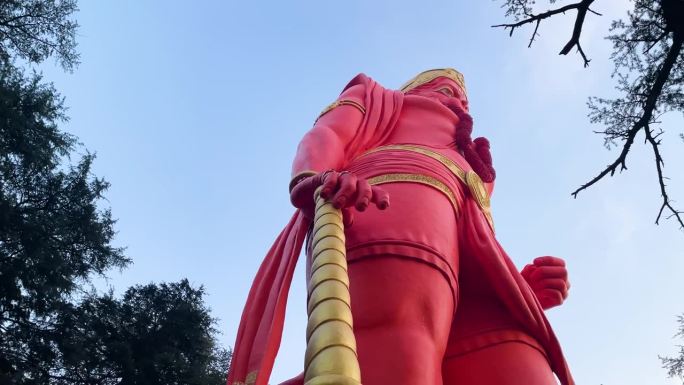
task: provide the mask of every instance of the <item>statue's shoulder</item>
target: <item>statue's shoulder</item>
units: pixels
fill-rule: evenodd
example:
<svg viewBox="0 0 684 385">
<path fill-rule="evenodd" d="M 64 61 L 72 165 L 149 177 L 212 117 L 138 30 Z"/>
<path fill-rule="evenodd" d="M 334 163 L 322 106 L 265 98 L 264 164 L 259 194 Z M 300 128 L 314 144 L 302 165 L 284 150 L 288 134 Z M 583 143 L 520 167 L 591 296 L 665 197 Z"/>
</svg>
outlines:
<svg viewBox="0 0 684 385">
<path fill-rule="evenodd" d="M 401 91 L 390 90 L 384 87 L 370 77 L 363 73 L 360 73 L 351 79 L 343 89 L 338 98 L 324 109 L 319 116 L 319 118 L 333 109 L 342 105 L 348 105 L 354 107 L 365 114 L 367 106 L 373 99 L 398 93 Z"/>
<path fill-rule="evenodd" d="M 363 96 L 367 94 L 369 90 L 373 89 L 374 90 L 391 91 L 380 84 L 367 75 L 363 73 L 359 73 L 353 78 L 349 82 L 343 89 L 342 94 L 346 94 L 349 90 L 353 89 L 356 93 L 363 92 Z"/>
<path fill-rule="evenodd" d="M 363 73 L 357 75 L 345 86 L 337 99 L 326 107 L 319 115 L 317 119 L 339 106 L 346 105 L 351 106 L 357 109 L 362 113 L 365 114 L 366 110 L 366 99 L 367 91 L 374 83 L 372 79 Z"/>
<path fill-rule="evenodd" d="M 342 91 L 338 100 L 343 98 L 351 99 L 362 104 L 366 102 L 365 99 L 367 94 L 370 89 L 378 85 L 375 81 L 365 74 L 363 73 L 359 73 L 349 81 Z"/>
</svg>

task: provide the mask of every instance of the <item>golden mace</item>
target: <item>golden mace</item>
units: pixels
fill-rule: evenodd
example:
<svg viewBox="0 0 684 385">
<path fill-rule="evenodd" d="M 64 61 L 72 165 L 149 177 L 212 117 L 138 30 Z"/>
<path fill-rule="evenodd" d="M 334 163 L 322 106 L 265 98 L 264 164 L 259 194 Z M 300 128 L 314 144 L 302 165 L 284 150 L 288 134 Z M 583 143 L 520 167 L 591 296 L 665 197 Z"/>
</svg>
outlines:
<svg viewBox="0 0 684 385">
<path fill-rule="evenodd" d="M 306 335 L 307 345 L 305 356 L 305 385 L 361 385 L 360 371 L 353 328 L 343 220 L 341 211 L 319 196 L 319 188 L 314 195 L 316 205 L 312 237 L 312 258 L 311 273 L 308 284 L 308 319 Z"/>
</svg>

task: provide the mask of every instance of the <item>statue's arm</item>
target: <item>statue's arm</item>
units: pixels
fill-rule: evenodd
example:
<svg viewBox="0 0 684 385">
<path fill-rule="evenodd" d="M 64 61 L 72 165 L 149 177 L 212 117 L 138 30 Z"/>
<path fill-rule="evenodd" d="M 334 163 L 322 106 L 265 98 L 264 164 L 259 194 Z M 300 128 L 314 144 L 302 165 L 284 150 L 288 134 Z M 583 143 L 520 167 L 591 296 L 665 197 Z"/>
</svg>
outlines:
<svg viewBox="0 0 684 385">
<path fill-rule="evenodd" d="M 357 84 L 345 90 L 335 102 L 319 116 L 313 127 L 300 141 L 292 167 L 292 174 L 293 180 L 303 175 L 317 173 L 331 169 L 338 170 L 346 163 L 345 149 L 353 138 L 363 119 L 364 111 L 363 100 L 364 84 Z"/>
<path fill-rule="evenodd" d="M 359 211 L 365 210 L 371 202 L 384 211 L 389 205 L 389 195 L 379 186 L 371 186 L 368 181 L 346 171 L 341 171 L 350 159 L 346 151 L 351 145 L 358 144 L 357 133 L 364 119 L 365 109 L 363 103 L 366 85 L 357 84 L 345 89 L 336 102 L 324 110 L 316 121 L 313 128 L 306 134 L 299 144 L 292 168 L 292 178 L 290 184 L 290 199 L 293 205 L 302 210 L 305 217 L 312 218 L 314 205 L 313 198 L 314 191 L 319 187 L 321 196 L 332 202 L 334 207 L 343 210 L 345 225 L 350 226 L 353 220 L 353 213 L 349 210 L 352 205 Z"/>
</svg>

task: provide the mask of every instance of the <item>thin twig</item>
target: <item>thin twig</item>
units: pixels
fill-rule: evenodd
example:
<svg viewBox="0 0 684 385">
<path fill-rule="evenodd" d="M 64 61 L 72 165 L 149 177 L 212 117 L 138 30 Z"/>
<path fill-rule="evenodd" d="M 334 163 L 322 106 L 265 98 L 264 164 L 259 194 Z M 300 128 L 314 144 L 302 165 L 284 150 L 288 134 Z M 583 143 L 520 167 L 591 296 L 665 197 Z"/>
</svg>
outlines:
<svg viewBox="0 0 684 385">
<path fill-rule="evenodd" d="M 626 158 L 637 133 L 643 129 L 646 135 L 646 140 L 651 143 L 656 160 L 659 181 L 661 189 L 661 194 L 663 198 L 663 204 L 657 217 L 656 224 L 660 220 L 663 210 L 667 207 L 673 214 L 670 216 L 675 216 L 682 226 L 684 227 L 681 216 L 681 212 L 673 208 L 666 192 L 665 179 L 662 173 L 662 158 L 659 151 L 658 145 L 659 143 L 650 131 L 649 124 L 653 123 L 652 121 L 657 102 L 675 64 L 684 44 L 684 37 L 675 34 L 672 43 L 665 58 L 649 91 L 640 117 L 634 124 L 627 133 L 622 151 L 615 161 L 609 165 L 595 177 L 577 189 L 572 193 L 573 197 L 577 197 L 578 193 L 593 185 L 607 175 L 613 176 L 617 170 L 619 165 L 621 171 L 626 169 Z"/>
<path fill-rule="evenodd" d="M 537 33 L 541 20 L 537 20 L 535 28 L 530 40 L 529 45 L 528 43 L 528 47 L 529 49 L 532 45 L 536 36 L 538 35 Z"/>
<path fill-rule="evenodd" d="M 603 16 L 602 14 L 591 9 L 592 8 L 587 8 L 588 11 L 598 16 Z"/>
<path fill-rule="evenodd" d="M 594 184 L 607 175 L 613 176 L 617 170 L 618 166 L 620 166 L 620 171 L 626 170 L 626 157 L 631 148 L 637 133 L 641 130 L 641 126 L 637 124 L 629 130 L 622 150 L 620 154 L 614 162 L 609 165 L 595 177 L 583 185 L 572 193 L 573 197 L 576 198 L 578 193 Z"/>
<path fill-rule="evenodd" d="M 530 47 L 534 41 L 541 21 L 558 14 L 564 13 L 571 10 L 577 10 L 577 14 L 572 35 L 559 54 L 563 55 L 567 55 L 573 47 L 577 47 L 579 52 L 583 59 L 586 68 L 590 61 L 582 49 L 579 40 L 587 12 L 591 12 L 597 15 L 601 16 L 601 14 L 588 8 L 596 0 L 582 0 L 578 2 L 566 5 L 562 7 L 537 14 L 527 14 L 528 17 L 515 23 L 494 25 L 491 27 L 502 27 L 510 30 L 509 35 L 511 37 L 515 29 L 529 23 L 535 23 L 535 28 L 529 42 L 528 47 Z"/>
<path fill-rule="evenodd" d="M 672 205 L 666 190 L 666 186 L 664 182 L 666 178 L 663 175 L 662 166 L 664 166 L 664 162 L 659 150 L 660 140 L 655 139 L 662 133 L 660 133 L 653 137 L 650 127 L 646 126 L 644 130 L 645 131 L 646 139 L 651 144 L 654 153 L 657 171 L 661 194 L 663 201 L 660 209 L 655 221 L 655 224 L 659 224 L 659 221 L 665 208 L 668 208 L 672 214 L 668 218 L 675 216 L 677 220 L 682 228 L 684 228 L 684 222 L 681 216 L 682 212 L 675 209 Z"/>
</svg>

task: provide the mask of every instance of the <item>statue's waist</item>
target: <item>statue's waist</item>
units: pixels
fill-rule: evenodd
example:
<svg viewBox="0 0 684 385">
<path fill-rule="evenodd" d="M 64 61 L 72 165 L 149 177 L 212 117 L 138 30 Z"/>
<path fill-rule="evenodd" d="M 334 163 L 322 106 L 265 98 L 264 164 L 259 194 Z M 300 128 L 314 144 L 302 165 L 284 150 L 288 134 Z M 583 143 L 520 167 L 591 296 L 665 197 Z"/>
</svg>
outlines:
<svg viewBox="0 0 684 385">
<path fill-rule="evenodd" d="M 407 144 L 396 144 L 376 148 L 367 152 L 350 162 L 347 169 L 362 177 L 367 178 L 372 184 L 395 183 L 399 182 L 408 183 L 418 183 L 429 186 L 443 193 L 451 201 L 455 214 L 459 214 L 461 205 L 468 195 L 474 199 L 492 228 L 493 224 L 491 213 L 489 195 L 482 181 L 476 173 L 470 169 L 466 162 L 452 150 L 454 156 L 450 157 L 429 147 Z"/>
</svg>

